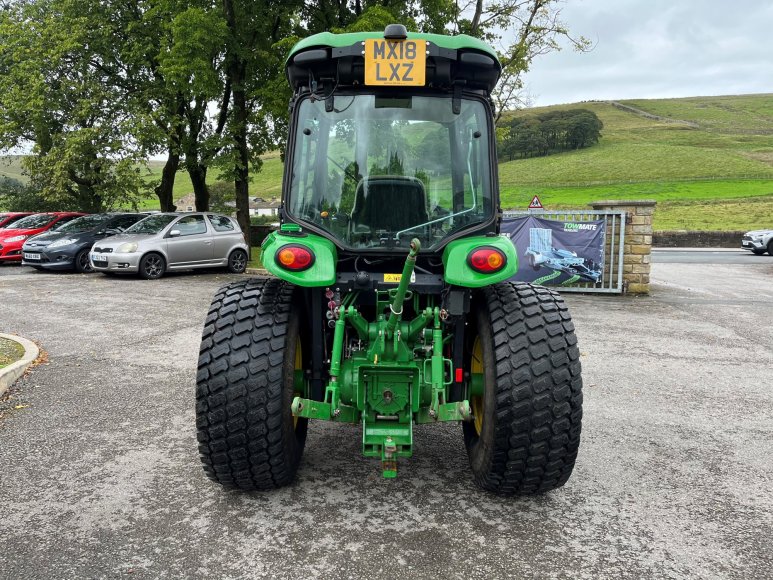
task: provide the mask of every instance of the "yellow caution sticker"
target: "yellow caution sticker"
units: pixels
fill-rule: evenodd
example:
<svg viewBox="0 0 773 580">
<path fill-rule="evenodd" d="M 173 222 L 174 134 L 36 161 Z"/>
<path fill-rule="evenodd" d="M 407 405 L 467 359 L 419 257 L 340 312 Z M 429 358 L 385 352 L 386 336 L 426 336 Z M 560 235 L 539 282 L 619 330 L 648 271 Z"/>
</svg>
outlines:
<svg viewBox="0 0 773 580">
<path fill-rule="evenodd" d="M 392 283 L 399 284 L 402 278 L 402 274 L 384 274 L 384 279 L 382 280 L 386 283 Z M 416 282 L 416 273 L 412 272 L 410 280 L 411 284 Z"/>
</svg>

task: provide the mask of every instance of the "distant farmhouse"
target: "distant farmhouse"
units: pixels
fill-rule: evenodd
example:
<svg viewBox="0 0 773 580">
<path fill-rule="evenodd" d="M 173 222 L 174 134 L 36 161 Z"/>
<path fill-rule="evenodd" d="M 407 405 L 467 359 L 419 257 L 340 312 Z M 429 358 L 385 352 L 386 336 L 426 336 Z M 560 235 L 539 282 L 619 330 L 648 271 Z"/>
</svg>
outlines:
<svg viewBox="0 0 773 580">
<path fill-rule="evenodd" d="M 250 198 L 249 207 L 249 212 L 250 216 L 278 216 L 278 210 L 281 202 L 277 198 L 267 199 L 258 197 Z M 175 201 L 179 211 L 186 211 L 191 212 L 195 210 L 195 195 L 191 193 Z M 235 216 L 235 201 L 228 201 L 224 204 L 233 210 Z"/>
<path fill-rule="evenodd" d="M 249 210 L 250 216 L 277 216 L 280 203 L 278 199 L 265 200 L 265 199 L 258 197 L 250 199 Z"/>
</svg>

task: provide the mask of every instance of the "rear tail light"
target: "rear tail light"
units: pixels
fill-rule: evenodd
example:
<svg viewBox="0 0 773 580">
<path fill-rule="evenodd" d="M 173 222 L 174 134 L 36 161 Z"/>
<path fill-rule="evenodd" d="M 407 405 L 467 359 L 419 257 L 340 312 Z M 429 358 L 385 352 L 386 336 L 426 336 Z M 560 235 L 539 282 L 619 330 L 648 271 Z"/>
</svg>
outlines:
<svg viewBox="0 0 773 580">
<path fill-rule="evenodd" d="M 482 273 L 494 273 L 500 271 L 506 264 L 507 260 L 505 254 L 501 251 L 492 247 L 479 247 L 471 252 L 468 256 L 468 263 L 473 270 Z"/>
<path fill-rule="evenodd" d="M 311 267 L 315 261 L 315 257 L 312 251 L 303 246 L 295 245 L 285 245 L 276 252 L 275 257 L 275 262 L 282 268 L 293 271 L 302 271 Z"/>
</svg>

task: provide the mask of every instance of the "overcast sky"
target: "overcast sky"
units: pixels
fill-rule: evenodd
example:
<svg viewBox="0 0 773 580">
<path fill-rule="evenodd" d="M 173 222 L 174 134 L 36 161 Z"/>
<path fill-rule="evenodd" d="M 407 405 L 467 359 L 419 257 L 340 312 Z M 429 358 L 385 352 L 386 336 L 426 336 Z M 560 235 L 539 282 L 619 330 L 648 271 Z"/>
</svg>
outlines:
<svg viewBox="0 0 773 580">
<path fill-rule="evenodd" d="M 589 53 L 578 53 L 569 48 L 536 58 L 525 78 L 527 90 L 536 106 L 600 99 L 657 98 L 773 92 L 773 3 L 769 0 L 567 0 L 562 6 L 562 19 L 573 34 L 585 36 L 595 43 L 595 48 Z"/>
</svg>

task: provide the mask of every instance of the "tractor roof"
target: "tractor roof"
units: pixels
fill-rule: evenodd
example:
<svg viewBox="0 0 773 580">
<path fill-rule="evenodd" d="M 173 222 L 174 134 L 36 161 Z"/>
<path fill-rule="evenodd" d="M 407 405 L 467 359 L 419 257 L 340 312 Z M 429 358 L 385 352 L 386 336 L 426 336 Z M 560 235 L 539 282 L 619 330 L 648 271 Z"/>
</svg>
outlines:
<svg viewBox="0 0 773 580">
<path fill-rule="evenodd" d="M 384 32 L 366 32 L 335 34 L 328 32 L 323 32 L 308 37 L 298 42 L 292 49 L 287 59 L 288 64 L 295 54 L 307 49 L 321 47 L 339 48 L 350 46 L 367 39 L 378 38 L 384 38 Z M 423 39 L 440 47 L 453 50 L 459 50 L 470 49 L 486 53 L 494 59 L 499 65 L 499 60 L 497 54 L 493 48 L 481 40 L 464 34 L 449 36 L 436 34 L 407 32 L 408 39 Z"/>
<path fill-rule="evenodd" d="M 490 94 L 499 79 L 501 64 L 493 48 L 479 39 L 466 35 L 450 36 L 407 32 L 402 25 L 391 25 L 383 32 L 365 32 L 338 34 L 325 32 L 314 35 L 300 41 L 291 50 L 286 60 L 287 77 L 292 87 L 297 90 L 314 82 L 332 82 L 335 87 L 363 87 L 367 85 L 389 85 L 366 78 L 366 45 L 380 39 L 396 45 L 405 40 L 407 46 L 413 40 L 426 42 L 426 65 L 423 61 L 420 68 L 426 70 L 423 86 L 433 90 L 448 91 L 460 87 L 471 90 L 482 90 Z M 375 48 L 369 48 L 375 54 L 379 54 Z M 394 55 L 390 48 L 389 54 Z"/>
</svg>

